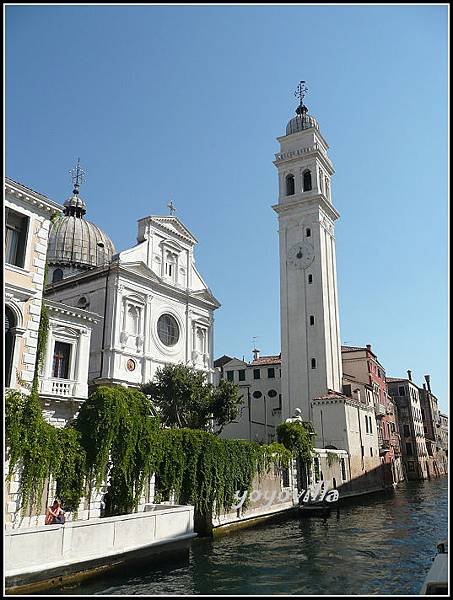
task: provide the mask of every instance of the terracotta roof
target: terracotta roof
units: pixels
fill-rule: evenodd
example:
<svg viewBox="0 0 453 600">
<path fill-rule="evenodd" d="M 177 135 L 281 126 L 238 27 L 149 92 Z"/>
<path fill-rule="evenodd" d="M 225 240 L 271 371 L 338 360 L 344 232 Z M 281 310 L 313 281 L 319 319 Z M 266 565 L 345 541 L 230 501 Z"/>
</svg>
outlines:
<svg viewBox="0 0 453 600">
<path fill-rule="evenodd" d="M 341 351 L 343 352 L 354 351 L 367 350 L 367 348 L 365 347 L 359 347 L 345 346 L 341 346 Z"/>
<path fill-rule="evenodd" d="M 314 400 L 329 399 L 336 398 L 344 398 L 351 399 L 351 398 L 339 392 L 333 391 L 335 390 L 328 389 L 328 393 L 322 396 L 319 396 L 315 398 L 312 399 Z"/>
<path fill-rule="evenodd" d="M 214 367 L 222 367 L 227 363 L 233 359 L 232 357 L 225 355 L 222 356 L 214 361 Z"/>
<path fill-rule="evenodd" d="M 279 364 L 281 363 L 281 354 L 274 356 L 264 356 L 252 361 L 250 364 L 254 366 L 266 365 Z"/>
</svg>

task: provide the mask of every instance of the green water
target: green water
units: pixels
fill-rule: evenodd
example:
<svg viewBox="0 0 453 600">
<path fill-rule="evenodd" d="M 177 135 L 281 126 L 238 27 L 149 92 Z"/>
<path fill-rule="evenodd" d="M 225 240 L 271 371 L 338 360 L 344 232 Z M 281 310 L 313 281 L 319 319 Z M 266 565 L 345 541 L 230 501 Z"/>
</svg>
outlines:
<svg viewBox="0 0 453 600">
<path fill-rule="evenodd" d="M 127 573 L 115 574 L 87 581 L 74 587 L 61 588 L 50 593 L 59 594 L 114 594 L 135 595 L 171 594 L 253 594 L 257 595 L 276 594 L 383 594 L 417 594 L 428 571 L 439 540 L 447 537 L 447 476 L 432 481 L 403 483 L 391 494 L 358 498 L 339 509 L 339 514 L 332 513 L 330 519 L 302 519 L 292 516 L 279 522 L 242 530 L 214 539 L 197 539 L 193 541 L 190 550 L 170 563 L 128 569 Z"/>
</svg>

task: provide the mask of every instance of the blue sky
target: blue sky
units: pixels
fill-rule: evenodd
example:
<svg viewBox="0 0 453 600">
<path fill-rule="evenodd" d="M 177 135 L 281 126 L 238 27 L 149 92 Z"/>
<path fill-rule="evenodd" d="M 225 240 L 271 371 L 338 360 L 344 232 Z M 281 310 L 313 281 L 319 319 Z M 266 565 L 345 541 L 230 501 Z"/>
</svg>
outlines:
<svg viewBox="0 0 453 600">
<path fill-rule="evenodd" d="M 448 177 L 447 6 L 266 6 L 6 6 L 6 175 L 62 203 L 72 191 L 68 173 L 79 156 L 88 176 L 81 193 L 87 204 L 87 218 L 105 229 L 119 251 L 136 243 L 137 219 L 150 214 L 166 214 L 170 197 L 179 217 L 200 241 L 196 249 L 197 267 L 223 306 L 215 314 L 215 357 L 225 354 L 250 357 L 254 338 L 263 355 L 280 352 L 278 235 L 277 216 L 270 207 L 277 202 L 277 175 L 272 160 L 279 147 L 275 137 L 283 134 L 296 106 L 293 92 L 301 78 L 308 82 L 307 107 L 320 123 L 336 171 L 332 184 L 333 201 L 341 216 L 336 225 L 341 341 L 355 346 L 370 343 L 390 376 L 404 376 L 409 368 L 419 386 L 428 372 L 442 409 L 447 411 L 448 365 Z"/>
</svg>

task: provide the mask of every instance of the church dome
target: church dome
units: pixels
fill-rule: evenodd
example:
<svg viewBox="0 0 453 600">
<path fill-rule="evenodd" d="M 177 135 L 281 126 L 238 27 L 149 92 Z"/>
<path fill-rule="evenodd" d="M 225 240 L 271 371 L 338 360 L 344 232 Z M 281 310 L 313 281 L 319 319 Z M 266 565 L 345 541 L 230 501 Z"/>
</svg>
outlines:
<svg viewBox="0 0 453 600">
<path fill-rule="evenodd" d="M 305 106 L 301 106 L 295 111 L 297 112 L 296 116 L 291 119 L 287 125 L 286 130 L 286 135 L 288 135 L 302 131 L 311 127 L 314 127 L 319 130 L 319 125 L 316 119 L 312 116 L 307 114 L 307 110 Z"/>
<path fill-rule="evenodd" d="M 55 220 L 49 233 L 47 260 L 49 264 L 53 264 L 73 266 L 80 266 L 86 268 L 91 268 L 110 262 L 115 251 L 112 241 L 101 229 L 91 222 L 84 219 L 80 211 L 69 212 L 66 207 L 64 214 Z M 73 202 L 71 208 L 80 208 L 80 204 L 76 207 Z"/>
</svg>

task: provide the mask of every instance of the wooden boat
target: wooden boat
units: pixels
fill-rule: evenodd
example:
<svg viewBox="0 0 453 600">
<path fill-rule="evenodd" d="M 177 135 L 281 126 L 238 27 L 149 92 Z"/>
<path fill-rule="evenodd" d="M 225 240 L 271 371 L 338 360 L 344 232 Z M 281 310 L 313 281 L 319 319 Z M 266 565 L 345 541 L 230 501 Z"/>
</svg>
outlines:
<svg viewBox="0 0 453 600">
<path fill-rule="evenodd" d="M 437 554 L 433 559 L 433 563 L 426 577 L 419 594 L 422 595 L 448 595 L 448 543 L 446 539 L 445 541 L 438 542 L 437 547 Z"/>
<path fill-rule="evenodd" d="M 300 516 L 306 517 L 311 516 L 328 517 L 331 513 L 332 507 L 336 506 L 337 502 L 330 503 L 323 501 L 317 502 L 301 502 L 299 506 L 299 512 Z"/>
</svg>

